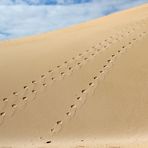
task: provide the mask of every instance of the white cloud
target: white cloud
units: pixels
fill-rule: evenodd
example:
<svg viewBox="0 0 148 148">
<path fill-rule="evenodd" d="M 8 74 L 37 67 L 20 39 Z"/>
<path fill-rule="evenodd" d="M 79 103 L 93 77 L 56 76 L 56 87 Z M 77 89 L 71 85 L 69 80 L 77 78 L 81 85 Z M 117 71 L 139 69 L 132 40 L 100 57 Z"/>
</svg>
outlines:
<svg viewBox="0 0 148 148">
<path fill-rule="evenodd" d="M 32 4 L 37 5 L 35 4 L 39 5 L 37 4 L 43 4 L 41 5 L 45 4 L 49 4 L 49 5 L 54 3 L 55 4 L 66 4 L 81 3 L 88 2 L 97 1 L 95 0 L 2 0 L 0 1 L 0 5 L 3 4 L 7 4 L 5 5 L 12 4 L 29 4 L 27 5 Z"/>
<path fill-rule="evenodd" d="M 95 18 L 120 10 L 133 6 L 137 5 L 141 3 L 148 2 L 148 0 L 142 0 L 144 1 L 138 0 L 132 1 L 128 3 L 127 4 L 127 0 L 121 1 L 118 0 L 118 2 L 115 0 L 104 2 L 106 1 L 102 0 L 99 2 L 95 2 L 83 4 L 61 5 L 31 5 L 33 6 L 26 5 L 0 5 L 0 39 L 4 39 L 15 38 L 24 36 L 29 35 L 38 34 L 42 32 L 46 32 L 52 30 L 62 28 L 71 25 L 75 24 Z M 1 2 L 1 3 L 5 0 L 1 0 Z M 7 0 L 7 4 L 8 3 L 10 2 Z"/>
</svg>

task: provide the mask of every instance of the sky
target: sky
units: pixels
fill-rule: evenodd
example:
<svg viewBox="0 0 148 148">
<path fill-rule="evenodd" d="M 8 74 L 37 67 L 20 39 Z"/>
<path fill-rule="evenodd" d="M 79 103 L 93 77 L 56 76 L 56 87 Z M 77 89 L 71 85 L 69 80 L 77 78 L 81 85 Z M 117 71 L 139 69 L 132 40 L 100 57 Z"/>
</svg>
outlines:
<svg viewBox="0 0 148 148">
<path fill-rule="evenodd" d="M 34 35 L 67 27 L 76 24 L 101 17 L 119 11 L 133 7 L 139 5 L 146 3 L 148 3 L 148 0 L 0 0 L 0 40 L 5 40 L 23 37 L 25 36 Z"/>
</svg>

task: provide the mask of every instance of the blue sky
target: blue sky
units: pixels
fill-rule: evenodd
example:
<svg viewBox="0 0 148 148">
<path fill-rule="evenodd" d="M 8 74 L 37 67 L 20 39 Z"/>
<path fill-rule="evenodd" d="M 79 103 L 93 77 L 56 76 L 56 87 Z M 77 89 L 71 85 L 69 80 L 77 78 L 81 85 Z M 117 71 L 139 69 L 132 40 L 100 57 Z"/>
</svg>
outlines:
<svg viewBox="0 0 148 148">
<path fill-rule="evenodd" d="M 3 40 L 21 37 L 25 36 L 38 34 L 49 31 L 63 28 L 76 24 L 100 17 L 106 15 L 125 9 L 139 5 L 144 3 L 148 3 L 148 0 L 0 0 L 0 39 Z"/>
</svg>

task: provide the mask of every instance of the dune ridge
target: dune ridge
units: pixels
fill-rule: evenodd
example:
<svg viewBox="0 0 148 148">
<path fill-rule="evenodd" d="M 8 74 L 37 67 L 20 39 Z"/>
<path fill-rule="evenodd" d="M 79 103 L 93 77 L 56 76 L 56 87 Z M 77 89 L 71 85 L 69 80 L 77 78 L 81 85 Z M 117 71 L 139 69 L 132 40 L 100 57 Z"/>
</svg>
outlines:
<svg viewBox="0 0 148 148">
<path fill-rule="evenodd" d="M 0 47 L 1 63 L 0 61 L 1 73 L 0 127 L 0 146 L 3 147 L 88 147 L 104 147 L 108 148 L 129 147 L 146 147 L 147 139 L 147 111 L 147 85 L 147 62 L 145 62 L 147 58 L 147 45 L 148 34 L 147 30 L 148 22 L 148 5 L 144 5 L 136 8 L 118 13 L 99 19 L 65 29 L 37 36 L 20 39 L 1 42 Z"/>
</svg>

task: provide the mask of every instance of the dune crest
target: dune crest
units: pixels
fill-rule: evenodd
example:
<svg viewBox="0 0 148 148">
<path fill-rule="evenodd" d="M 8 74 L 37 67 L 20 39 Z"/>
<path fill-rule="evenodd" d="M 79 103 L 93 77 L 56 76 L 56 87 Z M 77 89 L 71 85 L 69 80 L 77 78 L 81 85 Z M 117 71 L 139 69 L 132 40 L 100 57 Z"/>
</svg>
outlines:
<svg viewBox="0 0 148 148">
<path fill-rule="evenodd" d="M 8 41 L 0 42 L 0 66 L 1 70 L 0 85 L 1 94 L 0 105 L 0 148 L 9 147 L 15 148 L 26 147 L 30 148 L 35 147 L 43 148 L 50 147 L 57 148 L 62 147 L 83 148 L 81 147 L 92 148 L 118 148 L 129 147 L 146 148 L 148 141 L 148 103 L 147 99 L 148 93 L 148 64 L 147 60 L 148 38 L 148 5 L 144 5 L 139 7 L 113 14 L 102 18 L 65 29 L 47 33 L 37 36 Z"/>
</svg>

